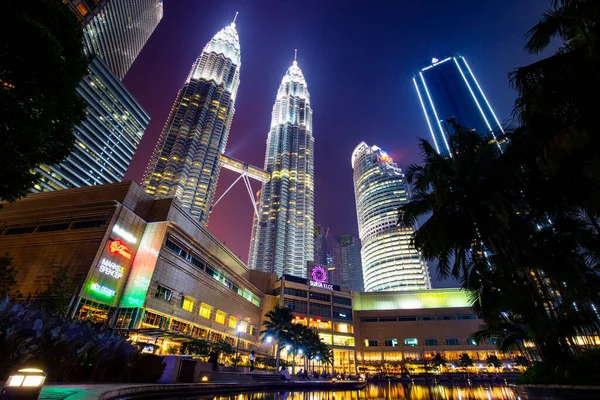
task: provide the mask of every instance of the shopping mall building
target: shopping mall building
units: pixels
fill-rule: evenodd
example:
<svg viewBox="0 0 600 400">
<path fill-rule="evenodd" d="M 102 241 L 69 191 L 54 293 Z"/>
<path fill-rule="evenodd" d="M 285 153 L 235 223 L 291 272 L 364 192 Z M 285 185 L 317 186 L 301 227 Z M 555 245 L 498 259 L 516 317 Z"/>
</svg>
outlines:
<svg viewBox="0 0 600 400">
<path fill-rule="evenodd" d="M 0 212 L 0 255 L 8 254 L 17 272 L 15 286 L 11 289 L 25 299 L 44 290 L 52 279 L 52 267 L 67 267 L 72 280 L 73 294 L 70 309 L 72 317 L 104 322 L 115 328 L 125 330 L 135 341 L 148 343 L 148 350 L 166 354 L 172 347 L 197 337 L 212 341 L 223 339 L 237 345 L 238 337 L 241 351 L 273 355 L 273 346 L 260 343 L 259 334 L 264 314 L 280 303 L 292 309 L 295 322 L 312 326 L 334 351 L 334 367 L 338 372 L 354 373 L 359 370 L 395 369 L 400 363 L 414 363 L 417 367 L 437 352 L 443 353 L 451 363 L 462 352 L 468 352 L 477 362 L 492 354 L 505 358 L 492 342 L 477 345 L 470 336 L 482 323 L 471 310 L 466 294 L 457 289 L 439 289 L 397 292 L 351 292 L 330 282 L 326 271 L 318 266 L 308 266 L 308 279 L 285 275 L 280 278 L 272 274 L 251 270 L 221 242 L 172 199 L 155 200 L 133 182 L 120 183 L 33 194 L 13 204 L 4 204 Z"/>
</svg>

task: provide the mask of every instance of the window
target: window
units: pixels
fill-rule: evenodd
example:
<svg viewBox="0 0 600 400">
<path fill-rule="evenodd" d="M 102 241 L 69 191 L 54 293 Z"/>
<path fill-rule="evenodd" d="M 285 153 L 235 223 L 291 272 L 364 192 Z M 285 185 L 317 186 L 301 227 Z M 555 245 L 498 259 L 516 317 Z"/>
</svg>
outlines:
<svg viewBox="0 0 600 400">
<path fill-rule="evenodd" d="M 331 306 L 329 305 L 324 305 L 311 302 L 310 305 L 310 314 L 313 315 L 317 316 L 330 317 L 331 315 Z"/>
<path fill-rule="evenodd" d="M 292 288 L 285 287 L 284 290 L 284 294 L 293 296 L 306 298 L 307 296 L 307 291 L 303 290 L 296 289 Z"/>
<path fill-rule="evenodd" d="M 456 320 L 456 316 L 452 315 L 441 315 L 443 316 L 438 316 L 438 320 Z"/>
<path fill-rule="evenodd" d="M 423 321 L 427 321 L 436 320 L 436 317 L 434 316 L 419 316 L 418 320 Z"/>
<path fill-rule="evenodd" d="M 43 225 L 39 226 L 37 231 L 38 233 L 49 232 L 59 231 L 68 229 L 70 223 L 66 222 L 64 223 L 60 223 Z"/>
<path fill-rule="evenodd" d="M 496 338 L 491 338 L 489 339 L 488 340 L 488 344 L 491 345 L 498 345 L 498 339 Z"/>
<path fill-rule="evenodd" d="M 170 328 L 171 330 L 179 332 L 184 333 L 186 332 L 188 328 L 188 324 L 185 323 L 181 321 L 176 320 L 172 320 L 171 326 Z"/>
<path fill-rule="evenodd" d="M 407 346 L 418 346 L 418 342 L 417 338 L 405 338 L 404 341 L 404 345 Z"/>
<path fill-rule="evenodd" d="M 361 322 L 378 322 L 378 317 L 361 317 Z"/>
<path fill-rule="evenodd" d="M 337 346 L 353 346 L 355 345 L 354 338 L 352 337 L 346 336 L 342 336 L 334 335 L 333 338 L 333 344 Z"/>
<path fill-rule="evenodd" d="M 162 317 L 158 314 L 153 313 L 147 311 L 144 318 L 143 325 L 149 325 L 157 327 L 159 327 L 161 323 L 162 319 Z"/>
<path fill-rule="evenodd" d="M 365 346 L 368 347 L 377 347 L 377 340 L 371 339 L 365 339 Z"/>
<path fill-rule="evenodd" d="M 379 319 L 380 322 L 394 322 L 398 320 L 399 319 L 395 316 L 380 316 Z"/>
<path fill-rule="evenodd" d="M 477 345 L 477 344 L 476 340 L 472 337 L 470 337 L 466 339 L 466 344 L 469 345 L 473 345 L 473 346 Z"/>
<path fill-rule="evenodd" d="M 447 338 L 445 341 L 446 345 L 451 346 L 455 346 L 459 345 L 459 340 L 456 338 Z"/>
<path fill-rule="evenodd" d="M 207 319 L 210 319 L 211 315 L 212 307 L 204 303 L 200 304 L 199 315 Z"/>
<path fill-rule="evenodd" d="M 26 227 L 20 227 L 6 228 L 4 232 L 5 235 L 13 235 L 24 234 L 33 233 L 35 229 L 35 226 L 30 226 Z"/>
<path fill-rule="evenodd" d="M 102 219 L 90 220 L 73 222 L 72 226 L 71 224 L 71 229 L 85 229 L 103 227 L 105 224 L 106 218 Z"/>
<path fill-rule="evenodd" d="M 228 323 L 228 326 L 231 328 L 236 328 L 238 319 L 230 315 Z"/>
<path fill-rule="evenodd" d="M 333 317 L 334 319 L 338 319 L 352 321 L 352 311 L 353 310 L 340 307 L 335 307 L 334 305 L 333 310 Z"/>
<path fill-rule="evenodd" d="M 318 300 L 320 301 L 331 302 L 331 296 L 329 295 L 317 293 L 310 292 L 310 299 Z"/>
<path fill-rule="evenodd" d="M 457 316 L 458 320 L 474 320 L 478 318 L 475 315 L 471 314 L 466 314 L 464 315 L 459 315 Z"/>
<path fill-rule="evenodd" d="M 351 306 L 351 300 L 350 298 L 346 298 L 335 296 L 332 297 L 332 302 L 338 304 Z"/>
<path fill-rule="evenodd" d="M 425 342 L 425 346 L 437 346 L 438 344 L 438 340 L 436 339 L 425 339 L 424 344 Z"/>
<path fill-rule="evenodd" d="M 172 297 L 172 290 L 165 287 L 161 285 L 157 285 L 157 290 L 155 294 L 155 298 L 156 298 L 170 302 Z"/>
<path fill-rule="evenodd" d="M 393 338 L 395 339 L 386 339 L 385 342 L 385 346 L 392 347 L 396 347 L 398 346 L 398 342 L 397 339 Z"/>
<path fill-rule="evenodd" d="M 415 321 L 417 320 L 416 316 L 399 316 L 398 319 L 398 321 L 406 322 L 407 321 Z"/>
<path fill-rule="evenodd" d="M 193 311 L 194 304 L 194 300 L 191 298 L 187 297 L 183 296 L 185 297 L 182 297 L 181 307 L 185 310 L 191 312 Z"/>
<path fill-rule="evenodd" d="M 225 313 L 221 311 L 217 310 L 215 317 L 215 322 L 222 324 L 225 324 L 225 321 L 226 313 Z"/>
<path fill-rule="evenodd" d="M 284 305 L 292 310 L 292 311 L 305 314 L 307 313 L 307 302 L 305 301 L 298 300 L 286 298 L 284 298 Z"/>
</svg>

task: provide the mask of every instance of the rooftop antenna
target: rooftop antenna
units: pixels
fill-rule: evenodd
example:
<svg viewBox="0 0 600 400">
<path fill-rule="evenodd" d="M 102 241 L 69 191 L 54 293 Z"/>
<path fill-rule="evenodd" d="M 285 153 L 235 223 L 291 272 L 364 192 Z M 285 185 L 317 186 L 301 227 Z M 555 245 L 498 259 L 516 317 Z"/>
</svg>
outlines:
<svg viewBox="0 0 600 400">
<path fill-rule="evenodd" d="M 235 24 L 236 19 L 239 13 L 240 12 L 236 12 L 233 20 L 232 23 Z"/>
<path fill-rule="evenodd" d="M 297 62 L 297 49 L 295 49 L 294 62 Z"/>
</svg>

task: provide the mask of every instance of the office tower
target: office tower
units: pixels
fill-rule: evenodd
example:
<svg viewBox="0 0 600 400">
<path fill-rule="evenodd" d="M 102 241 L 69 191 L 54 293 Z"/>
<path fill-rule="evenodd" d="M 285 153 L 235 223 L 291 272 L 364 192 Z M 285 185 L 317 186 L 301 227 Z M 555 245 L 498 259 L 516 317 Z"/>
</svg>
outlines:
<svg viewBox="0 0 600 400">
<path fill-rule="evenodd" d="M 77 91 L 87 104 L 87 113 L 82 123 L 74 127 L 75 145 L 70 155 L 61 163 L 53 165 L 40 165 L 36 170 L 41 177 L 32 191 L 46 191 L 118 182 L 123 178 L 148 124 L 150 118 L 120 81 L 137 56 L 150 35 L 162 17 L 162 2 L 157 0 L 114 0 L 110 1 L 96 0 L 68 0 L 68 4 L 79 18 L 84 27 L 84 48 L 89 59 L 88 74 L 80 83 Z"/>
<path fill-rule="evenodd" d="M 475 129 L 482 134 L 490 133 L 495 136 L 495 132 L 503 132 L 503 128 L 498 120 L 466 60 L 463 56 L 458 54 L 441 59 L 433 58 L 430 64 L 413 73 L 413 80 L 433 141 L 433 145 L 440 154 L 447 156 L 451 154 L 449 147 L 448 134 L 453 132 L 447 121 L 452 118 L 469 129 Z"/>
<path fill-rule="evenodd" d="M 334 268 L 333 273 L 333 283 L 337 284 L 355 291 L 364 291 L 363 276 L 361 257 L 361 244 L 358 238 L 351 234 L 343 234 L 335 237 L 332 259 L 332 263 Z"/>
<path fill-rule="evenodd" d="M 81 1 L 69 0 L 70 5 L 74 6 L 79 16 L 86 19 L 92 14 L 96 14 L 84 25 L 84 40 L 86 53 L 90 56 L 94 55 L 101 58 L 118 79 L 122 80 L 162 18 L 163 14 L 163 0 L 110 0 L 106 1 L 90 0 Z"/>
<path fill-rule="evenodd" d="M 221 167 L 219 155 L 224 153 L 235 109 L 234 104 L 240 81 L 241 54 L 239 40 L 235 22 L 221 30 L 207 43 L 202 52 L 193 64 L 190 73 L 176 97 L 169 116 L 149 163 L 143 181 L 146 192 L 153 195 L 155 199 L 173 197 L 177 198 L 203 225 L 207 225 Z"/>
<path fill-rule="evenodd" d="M 263 184 L 260 194 L 258 217 L 254 217 L 249 256 L 249 264 L 251 268 L 275 273 L 279 275 L 285 274 L 306 277 L 307 262 L 313 258 L 314 200 L 314 139 L 312 135 L 312 110 L 310 106 L 310 96 L 302 72 L 294 59 L 293 65 L 289 68 L 284 76 L 278 91 L 272 113 L 271 125 L 267 140 L 267 147 L 265 159 L 265 170 L 271 174 L 271 180 Z"/>
<path fill-rule="evenodd" d="M 315 225 L 314 232 L 314 255 L 313 260 L 316 265 L 327 266 L 327 249 L 326 232 L 322 225 Z"/>
<path fill-rule="evenodd" d="M 419 253 L 410 243 L 413 226 L 398 226 L 398 208 L 410 200 L 409 188 L 401 170 L 386 153 L 376 146 L 369 146 L 362 141 L 355 149 L 351 157 L 360 240 L 362 244 L 361 254 L 365 291 L 399 290 L 430 289 L 430 283 L 428 270 Z"/>
</svg>

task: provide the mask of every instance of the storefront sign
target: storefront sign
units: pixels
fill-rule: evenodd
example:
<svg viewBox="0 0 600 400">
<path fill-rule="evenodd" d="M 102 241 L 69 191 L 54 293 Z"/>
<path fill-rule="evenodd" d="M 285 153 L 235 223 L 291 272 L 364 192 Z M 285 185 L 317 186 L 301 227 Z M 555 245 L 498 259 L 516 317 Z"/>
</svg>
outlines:
<svg viewBox="0 0 600 400">
<path fill-rule="evenodd" d="M 126 241 L 133 244 L 137 243 L 137 238 L 132 234 L 121 227 L 119 225 L 115 224 L 112 231 Z"/>
<path fill-rule="evenodd" d="M 101 261 L 99 268 L 99 272 L 103 273 L 119 280 L 123 275 L 124 271 L 124 267 L 120 265 L 105 258 L 104 257 Z"/>
<path fill-rule="evenodd" d="M 117 254 L 117 253 L 122 256 L 129 260 L 130 258 L 131 260 L 132 255 L 128 248 L 126 244 L 119 240 L 114 240 L 109 242 L 109 250 L 111 254 Z"/>
<path fill-rule="evenodd" d="M 312 287 L 316 287 L 331 290 L 333 290 L 333 285 L 328 283 L 328 274 L 326 270 L 322 266 L 318 265 L 314 265 L 310 270 L 310 276 L 309 285 Z"/>
<path fill-rule="evenodd" d="M 310 280 L 309 283 L 310 286 L 313 287 L 321 288 L 329 290 L 333 290 L 333 285 L 314 281 Z"/>
<path fill-rule="evenodd" d="M 90 290 L 100 294 L 105 295 L 109 297 L 113 297 L 116 295 L 116 291 L 107 287 L 101 285 L 97 283 L 92 283 L 90 286 Z"/>
</svg>

